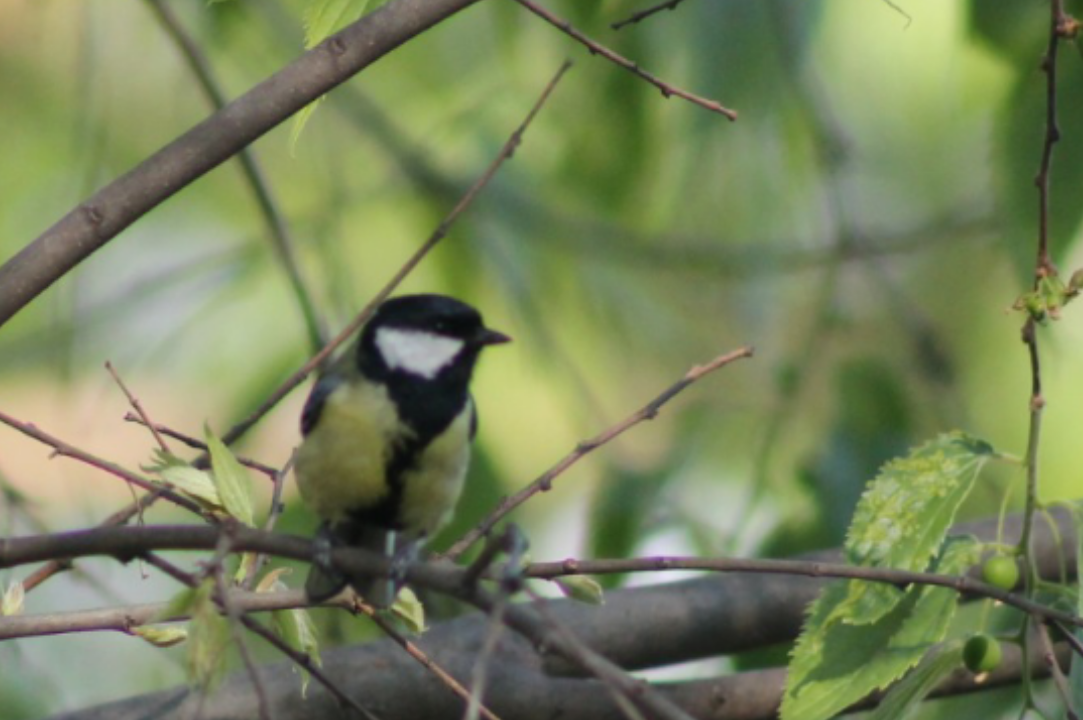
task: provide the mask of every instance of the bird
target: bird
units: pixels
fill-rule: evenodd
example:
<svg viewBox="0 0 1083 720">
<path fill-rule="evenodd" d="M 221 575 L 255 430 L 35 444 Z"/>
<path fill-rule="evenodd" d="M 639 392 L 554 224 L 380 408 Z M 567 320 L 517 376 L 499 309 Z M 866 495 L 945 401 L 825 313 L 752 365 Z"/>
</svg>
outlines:
<svg viewBox="0 0 1083 720">
<path fill-rule="evenodd" d="M 301 414 L 302 441 L 295 458 L 295 476 L 302 499 L 322 521 L 316 535 L 316 553 L 305 586 L 310 602 L 321 602 L 341 592 L 348 584 L 372 606 L 386 609 L 394 600 L 400 582 L 397 578 L 421 545 L 449 522 L 463 488 L 478 422 L 469 384 L 482 349 L 511 341 L 508 335 L 486 327 L 478 310 L 450 296 L 435 294 L 416 294 L 395 297 L 380 304 L 349 350 L 331 364 L 312 389 Z M 392 578 L 348 577 L 330 566 L 330 549 L 343 546 L 365 548 L 382 554 L 392 561 Z"/>
</svg>

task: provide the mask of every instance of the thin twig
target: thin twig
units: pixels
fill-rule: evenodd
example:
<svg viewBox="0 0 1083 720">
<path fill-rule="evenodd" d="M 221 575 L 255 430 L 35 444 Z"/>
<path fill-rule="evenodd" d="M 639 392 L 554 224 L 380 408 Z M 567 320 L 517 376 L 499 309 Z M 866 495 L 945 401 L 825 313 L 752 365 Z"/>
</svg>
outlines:
<svg viewBox="0 0 1083 720">
<path fill-rule="evenodd" d="M 1043 622 L 1035 622 L 1036 628 L 1042 647 L 1042 657 L 1050 670 L 1052 678 L 1064 705 L 1067 720 L 1079 720 L 1079 717 L 1073 706 L 1072 695 L 1067 678 L 1060 666 L 1049 632 L 1047 624 Z"/>
<path fill-rule="evenodd" d="M 128 400 L 131 406 L 142 421 L 143 425 L 148 428 L 159 447 L 164 452 L 170 452 L 168 445 L 158 431 L 138 399 L 127 387 L 110 361 L 106 361 L 105 367 Z"/>
<path fill-rule="evenodd" d="M 107 608 L 50 613 L 31 613 L 0 618 L 0 640 L 89 632 L 119 632 L 130 634 L 134 628 L 151 623 L 164 623 L 188 620 L 190 615 L 164 615 L 170 608 L 171 602 L 159 602 L 134 605 L 119 605 Z M 273 592 L 252 592 L 239 590 L 231 591 L 230 602 L 243 612 L 267 612 L 308 607 L 310 605 L 302 589 Z"/>
<path fill-rule="evenodd" d="M 555 15 L 531 0 L 514 0 L 525 8 L 582 44 L 593 54 L 600 55 L 615 64 L 629 71 L 659 89 L 665 98 L 676 96 L 713 112 L 719 113 L 732 121 L 737 120 L 737 112 L 722 105 L 716 101 L 701 97 L 670 84 L 642 69 L 638 65 L 591 39 L 573 27 L 570 22 Z"/>
<path fill-rule="evenodd" d="M 268 514 L 262 529 L 267 532 L 272 532 L 285 507 L 281 500 L 286 478 L 293 467 L 296 459 L 296 448 L 281 470 L 276 473 L 274 481 Z M 262 568 L 266 564 L 268 557 L 264 554 L 258 554 L 253 564 L 251 574 L 243 581 L 243 587 L 250 589 L 254 586 Z"/>
<path fill-rule="evenodd" d="M 489 615 L 489 621 L 484 640 L 475 660 L 471 675 L 471 686 L 469 691 L 467 708 L 464 714 L 464 720 L 476 720 L 479 715 L 486 715 L 487 711 L 482 701 L 488 681 L 488 671 L 489 663 L 495 651 L 504 626 L 503 621 L 507 599 L 505 596 L 499 599 L 493 610 Z"/>
<path fill-rule="evenodd" d="M 300 270 L 294 248 L 296 244 L 291 236 L 286 220 L 280 211 L 272 190 L 250 146 L 241 150 L 236 156 L 270 233 L 270 238 L 295 295 L 305 322 L 312 349 L 318 349 L 326 343 L 326 333 Z M 160 0 L 146 0 L 167 34 L 178 47 L 210 104 L 216 110 L 220 110 L 228 103 L 206 56 L 180 22 L 167 3 Z"/>
<path fill-rule="evenodd" d="M 570 453 L 532 482 L 510 497 L 505 497 L 488 516 L 453 545 L 443 556 L 453 559 L 457 558 L 479 539 L 489 533 L 496 524 L 511 511 L 536 494 L 549 491 L 554 480 L 583 457 L 643 421 L 653 419 L 665 404 L 684 389 L 704 376 L 739 359 L 751 357 L 754 349 L 747 346 L 719 356 L 706 364 L 693 367 L 682 378 L 636 412 L 592 438 L 581 442 Z"/>
<path fill-rule="evenodd" d="M 208 447 L 204 441 L 164 425 L 157 424 L 152 427 L 157 432 L 177 440 L 189 447 L 207 453 Z M 265 475 L 273 481 L 279 475 L 279 470 L 271 466 L 256 460 L 241 456 L 235 456 L 240 463 Z M 146 425 L 146 420 L 128 412 L 124 417 L 125 421 Z"/>
<path fill-rule="evenodd" d="M 240 615 L 240 621 L 247 629 L 261 637 L 303 669 L 319 682 L 344 706 L 352 708 L 369 720 L 380 720 L 343 691 L 314 664 L 309 656 L 292 648 L 273 632 L 254 619 L 245 615 Z M 147 556 L 148 562 L 183 584 L 193 588 L 198 584 L 198 579 L 193 575 L 184 571 L 158 555 L 152 553 Z M 216 595 L 215 600 L 221 608 L 221 599 Z"/>
<path fill-rule="evenodd" d="M 0 422 L 52 448 L 55 455 L 72 458 L 120 478 L 133 485 L 166 498 L 175 504 L 203 517 L 207 517 L 200 507 L 194 502 L 170 490 L 165 489 L 149 480 L 118 465 L 82 450 L 41 430 L 33 424 L 20 421 L 0 411 Z M 133 502 L 132 506 L 138 506 L 139 502 Z"/>
<path fill-rule="evenodd" d="M 447 234 L 455 220 L 461 215 L 490 181 L 504 162 L 510 159 L 521 142 L 527 128 L 542 108 L 560 80 L 572 65 L 566 60 L 549 82 L 523 121 L 510 136 L 496 157 L 477 181 L 472 185 L 425 242 L 407 261 L 346 327 L 321 350 L 292 375 L 263 402 L 256 410 L 225 433 L 223 440 L 228 446 L 242 436 L 290 392 L 304 381 L 310 373 L 320 366 L 367 321 L 378 305 L 386 299 L 421 261 Z"/>
<path fill-rule="evenodd" d="M 1049 248 L 1049 221 L 1050 175 L 1054 146 L 1061 139 L 1057 118 L 1057 54 L 1061 35 L 1066 19 L 1062 0 L 1050 0 L 1051 17 L 1047 50 L 1042 62 L 1042 69 L 1046 76 L 1046 106 L 1045 129 L 1040 165 L 1035 181 L 1039 196 L 1039 228 L 1036 264 L 1036 282 L 1050 274 L 1055 274 L 1056 270 L 1052 263 Z"/>
<path fill-rule="evenodd" d="M 471 699 L 469 691 L 456 679 L 416 645 L 408 640 L 400 633 L 372 607 L 363 603 L 356 603 L 355 608 L 368 617 L 394 642 L 400 646 L 411 657 L 432 673 L 447 687 L 456 695 L 469 705 Z M 501 720 L 496 714 L 482 705 L 480 709 L 482 716 L 489 720 Z"/>
<path fill-rule="evenodd" d="M 522 606 L 510 606 L 505 603 L 504 608 L 510 625 L 529 636 L 544 647 L 551 647 L 568 660 L 597 678 L 613 695 L 618 705 L 631 720 L 641 717 L 638 710 L 642 709 L 658 720 L 695 720 L 682 709 L 650 686 L 646 681 L 633 677 L 617 665 L 588 647 L 548 609 L 548 600 L 527 589 L 534 602 L 530 608 L 535 612 L 529 612 Z M 490 613 L 496 608 L 486 608 Z M 625 707 L 625 700 L 632 707 Z"/>
<path fill-rule="evenodd" d="M 652 557 L 639 559 L 577 560 L 532 564 L 521 571 L 525 577 L 548 578 L 571 574 L 596 574 L 683 570 L 776 574 L 825 578 L 856 579 L 902 586 L 918 584 L 949 588 L 964 594 L 990 598 L 1034 616 L 1058 621 L 1072 627 L 1083 627 L 1083 617 L 1035 602 L 1021 594 L 1006 591 L 969 577 L 815 561 L 729 558 Z M 0 539 L 0 569 L 58 558 L 74 558 L 105 555 L 125 560 L 156 550 L 214 550 L 223 528 L 203 525 L 172 526 L 122 527 L 99 528 L 58 534 Z M 311 561 L 313 555 L 311 539 L 241 527 L 231 528 L 234 552 L 258 552 L 294 560 Z M 406 580 L 411 584 L 458 596 L 468 596 L 471 589 L 463 583 L 466 570 L 446 562 L 434 561 L 413 565 L 407 571 Z M 351 574 L 380 576 L 390 573 L 390 563 L 380 554 L 352 548 L 337 548 L 331 554 L 335 566 Z"/>
<path fill-rule="evenodd" d="M 101 528 L 118 526 L 126 524 L 131 518 L 141 514 L 148 507 L 161 497 L 166 489 L 159 488 L 154 491 L 143 495 L 137 500 L 115 512 L 100 522 L 97 527 Z M 29 575 L 23 580 L 24 590 L 28 592 L 57 574 L 73 569 L 73 564 L 68 558 L 48 561 Z"/>
<path fill-rule="evenodd" d="M 653 15 L 665 10 L 673 10 L 685 0 L 666 0 L 666 1 L 637 12 L 623 20 L 615 22 L 610 25 L 611 29 L 618 30 L 628 25 L 635 24 Z"/>
<path fill-rule="evenodd" d="M 228 619 L 231 636 L 251 682 L 256 696 L 258 712 L 260 720 L 272 720 L 272 711 L 263 679 L 250 651 L 246 639 L 240 629 L 243 613 L 232 601 L 225 575 L 225 565 L 224 560 L 229 551 L 228 533 L 223 533 L 215 558 L 212 573 L 220 605 Z"/>
</svg>

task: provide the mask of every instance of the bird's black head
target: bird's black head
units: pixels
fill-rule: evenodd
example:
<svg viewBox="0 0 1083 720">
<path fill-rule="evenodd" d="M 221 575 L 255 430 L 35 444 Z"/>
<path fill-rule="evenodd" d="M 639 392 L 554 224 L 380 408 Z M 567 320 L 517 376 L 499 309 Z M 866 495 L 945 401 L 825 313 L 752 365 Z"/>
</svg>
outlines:
<svg viewBox="0 0 1083 720">
<path fill-rule="evenodd" d="M 362 332 L 358 350 L 358 365 L 368 375 L 378 377 L 390 375 L 405 376 L 413 380 L 431 380 L 450 376 L 466 385 L 479 352 L 485 346 L 508 342 L 510 337 L 485 327 L 479 312 L 469 305 L 450 297 L 434 294 L 419 294 L 393 298 L 382 304 Z"/>
</svg>

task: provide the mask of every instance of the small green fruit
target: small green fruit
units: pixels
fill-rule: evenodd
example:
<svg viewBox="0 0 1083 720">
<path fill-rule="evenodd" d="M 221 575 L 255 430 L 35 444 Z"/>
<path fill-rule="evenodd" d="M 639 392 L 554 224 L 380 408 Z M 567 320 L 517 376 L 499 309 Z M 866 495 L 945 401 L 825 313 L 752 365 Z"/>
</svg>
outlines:
<svg viewBox="0 0 1083 720">
<path fill-rule="evenodd" d="M 982 577 L 985 582 L 1003 590 L 1013 590 L 1017 585 L 1020 578 L 1019 568 L 1014 558 L 1004 555 L 995 555 L 984 562 L 982 569 Z"/>
<path fill-rule="evenodd" d="M 993 637 L 983 634 L 978 634 L 968 639 L 963 650 L 963 658 L 965 666 L 973 673 L 978 674 L 992 671 L 998 667 L 1002 659 L 1002 649 L 1000 643 Z"/>
</svg>

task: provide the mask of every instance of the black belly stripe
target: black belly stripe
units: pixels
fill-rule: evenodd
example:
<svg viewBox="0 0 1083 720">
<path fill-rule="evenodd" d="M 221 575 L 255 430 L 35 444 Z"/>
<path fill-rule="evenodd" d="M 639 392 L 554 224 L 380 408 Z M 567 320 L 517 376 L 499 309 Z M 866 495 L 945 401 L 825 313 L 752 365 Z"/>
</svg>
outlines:
<svg viewBox="0 0 1083 720">
<path fill-rule="evenodd" d="M 471 400 L 467 388 L 476 353 L 449 367 L 431 380 L 423 380 L 415 375 L 390 370 L 378 360 L 379 356 L 375 349 L 361 357 L 359 371 L 371 381 L 384 384 L 395 407 L 400 422 L 412 431 L 408 440 L 396 444 L 387 463 L 385 475 L 389 488 L 388 493 L 375 505 L 350 511 L 348 524 L 380 527 L 392 530 L 402 530 L 402 509 L 405 493 L 405 481 L 407 473 L 416 467 L 421 455 L 431 442 L 448 428 Z"/>
</svg>

